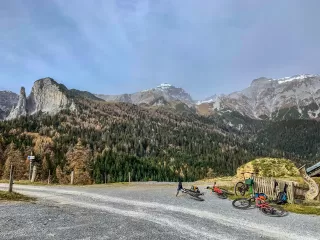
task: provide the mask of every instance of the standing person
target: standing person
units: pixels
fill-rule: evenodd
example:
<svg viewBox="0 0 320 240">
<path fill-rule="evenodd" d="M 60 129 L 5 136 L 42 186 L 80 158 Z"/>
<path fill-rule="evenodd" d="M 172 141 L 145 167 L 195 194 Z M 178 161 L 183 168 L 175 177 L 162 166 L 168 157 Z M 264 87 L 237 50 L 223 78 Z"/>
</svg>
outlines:
<svg viewBox="0 0 320 240">
<path fill-rule="evenodd" d="M 180 190 L 183 190 L 182 183 L 182 181 L 180 177 L 179 180 L 177 192 L 176 196 L 178 196 Z"/>
</svg>

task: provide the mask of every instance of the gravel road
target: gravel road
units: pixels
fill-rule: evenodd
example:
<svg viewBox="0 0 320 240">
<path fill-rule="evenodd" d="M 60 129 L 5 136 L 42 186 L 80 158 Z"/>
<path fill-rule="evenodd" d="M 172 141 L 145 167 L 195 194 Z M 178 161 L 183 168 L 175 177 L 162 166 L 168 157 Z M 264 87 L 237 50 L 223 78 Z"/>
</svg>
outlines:
<svg viewBox="0 0 320 240">
<path fill-rule="evenodd" d="M 160 184 L 149 185 L 143 184 L 125 185 L 63 186 L 36 186 L 14 185 L 14 191 L 39 198 L 36 203 L 16 203 L 0 202 L 0 239 L 112 239 L 200 239 L 287 239 L 301 239 L 305 240 L 320 239 L 320 217 L 295 214 L 291 213 L 287 216 L 282 218 L 264 216 L 257 209 L 239 210 L 232 208 L 231 201 L 219 199 L 206 190 L 204 186 L 200 186 L 200 190 L 205 191 L 205 201 L 201 202 L 193 200 L 187 195 L 182 194 L 176 198 L 176 185 Z M 7 188 L 7 184 L 0 184 L 0 189 Z"/>
</svg>

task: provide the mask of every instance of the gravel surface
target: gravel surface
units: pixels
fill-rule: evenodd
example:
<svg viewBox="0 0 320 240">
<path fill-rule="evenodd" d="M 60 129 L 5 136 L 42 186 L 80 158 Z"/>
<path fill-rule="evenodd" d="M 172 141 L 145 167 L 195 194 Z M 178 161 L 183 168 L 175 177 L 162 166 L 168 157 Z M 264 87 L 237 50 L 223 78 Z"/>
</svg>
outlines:
<svg viewBox="0 0 320 240">
<path fill-rule="evenodd" d="M 231 201 L 219 199 L 206 190 L 204 186 L 200 186 L 200 190 L 205 191 L 204 202 L 196 201 L 182 193 L 176 198 L 176 185 L 164 184 L 132 184 L 127 185 L 61 186 L 36 186 L 14 185 L 14 191 L 39 198 L 36 203 L 10 203 L 0 202 L 0 239 L 149 239 L 244 239 L 320 239 L 320 217 L 295 214 L 291 213 L 287 216 L 279 218 L 265 216 L 256 209 L 245 210 L 239 210 L 232 208 Z M 0 189 L 7 188 L 7 184 L 0 184 Z"/>
</svg>

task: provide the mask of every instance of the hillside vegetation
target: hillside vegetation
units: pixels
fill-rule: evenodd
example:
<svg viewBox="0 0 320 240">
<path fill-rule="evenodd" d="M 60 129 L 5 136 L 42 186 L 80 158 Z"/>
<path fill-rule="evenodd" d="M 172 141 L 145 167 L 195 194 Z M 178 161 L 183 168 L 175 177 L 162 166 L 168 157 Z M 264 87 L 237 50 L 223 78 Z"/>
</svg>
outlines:
<svg viewBox="0 0 320 240">
<path fill-rule="evenodd" d="M 240 173 L 248 172 L 252 172 L 256 173 L 256 176 L 261 177 L 295 177 L 299 176 L 299 172 L 297 168 L 293 162 L 287 159 L 271 158 L 259 158 L 245 164 L 241 166 L 237 169 L 237 178 L 242 179 L 243 179 L 243 175 Z M 250 177 L 250 174 L 245 174 L 246 178 Z"/>
<path fill-rule="evenodd" d="M 284 157 L 292 159 L 299 164 L 305 162 L 312 163 L 317 155 L 317 135 L 311 135 L 310 146 L 302 147 L 306 144 L 301 141 L 306 139 L 304 131 L 308 129 L 307 134 L 318 126 L 316 122 L 311 128 L 305 122 L 295 123 L 289 127 L 278 127 L 278 133 L 284 134 L 284 138 L 274 133 L 271 123 L 247 119 L 240 114 L 231 113 L 226 117 L 222 116 L 201 116 L 190 110 L 185 105 L 179 104 L 174 108 L 139 106 L 127 103 L 110 103 L 104 102 L 85 92 L 72 91 L 69 95 L 73 98 L 77 107 L 76 111 L 64 110 L 55 115 L 38 114 L 9 121 L 0 122 L 0 178 L 7 178 L 10 165 L 14 165 L 17 172 L 15 176 L 17 180 L 23 180 L 28 178 L 28 165 L 27 156 L 33 153 L 39 170 L 37 180 L 46 181 L 50 172 L 52 182 L 61 183 L 70 183 L 70 175 L 73 170 L 76 184 L 83 184 L 128 181 L 129 171 L 132 181 L 154 180 L 159 181 L 175 181 L 180 177 L 187 181 L 235 174 L 238 167 L 258 157 Z M 296 145 L 301 147 L 293 148 L 287 145 L 293 140 L 289 137 L 294 125 L 299 133 L 292 135 Z M 268 171 L 268 164 L 263 162 L 261 171 L 265 174 L 276 174 Z M 233 118 L 242 128 L 228 124 Z"/>
<path fill-rule="evenodd" d="M 168 181 L 176 180 L 180 175 L 186 182 L 207 177 L 232 174 L 236 171 L 237 167 L 250 160 L 259 152 L 263 153 L 256 144 L 249 143 L 219 127 L 218 123 L 213 120 L 199 116 L 191 112 L 176 112 L 172 109 L 154 108 L 143 108 L 135 105 L 124 103 L 109 103 L 81 98 L 76 98 L 77 111 L 65 110 L 54 116 L 42 114 L 24 117 L 10 121 L 0 122 L 1 137 L 0 146 L 0 166 L 3 178 L 7 177 L 8 166 L 12 163 L 19 166 L 18 179 L 28 179 L 28 163 L 26 159 L 31 153 L 35 154 L 39 171 L 38 180 L 46 180 L 50 170 L 53 181 L 61 183 L 69 183 L 71 170 L 75 171 L 75 182 L 80 184 L 91 183 L 128 181 L 128 172 L 130 172 L 133 181 L 149 180 Z"/>
</svg>

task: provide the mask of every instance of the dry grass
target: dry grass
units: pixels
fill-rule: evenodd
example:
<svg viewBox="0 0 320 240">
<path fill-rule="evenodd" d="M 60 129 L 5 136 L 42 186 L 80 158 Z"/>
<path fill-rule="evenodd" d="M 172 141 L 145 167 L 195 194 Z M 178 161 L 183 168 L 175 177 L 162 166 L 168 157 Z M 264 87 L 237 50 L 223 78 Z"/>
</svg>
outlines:
<svg viewBox="0 0 320 240">
<path fill-rule="evenodd" d="M 42 182 L 31 182 L 28 180 L 18 180 L 13 182 L 15 183 L 13 184 L 26 185 L 36 185 L 40 186 L 47 185 L 49 184 Z M 0 180 L 0 183 L 9 183 L 9 180 Z"/>
<path fill-rule="evenodd" d="M 320 215 L 320 203 L 311 204 L 307 204 L 306 203 L 302 204 L 287 204 L 283 206 L 286 211 L 301 214 L 319 215 Z"/>
<path fill-rule="evenodd" d="M 10 192 L 4 191 L 0 191 L 0 201 L 35 201 L 35 198 L 30 197 L 14 192 L 8 193 Z"/>
</svg>

